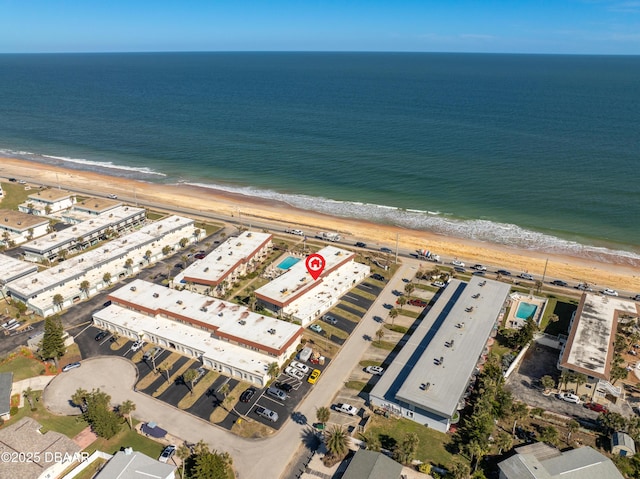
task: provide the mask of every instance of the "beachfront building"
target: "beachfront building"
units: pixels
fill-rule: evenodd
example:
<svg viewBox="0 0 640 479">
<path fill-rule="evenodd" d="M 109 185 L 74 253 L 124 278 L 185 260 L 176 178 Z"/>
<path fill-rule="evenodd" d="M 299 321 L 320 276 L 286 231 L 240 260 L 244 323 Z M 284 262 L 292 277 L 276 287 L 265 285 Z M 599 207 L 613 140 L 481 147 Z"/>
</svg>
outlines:
<svg viewBox="0 0 640 479">
<path fill-rule="evenodd" d="M 325 267 L 321 275 L 315 281 L 308 272 L 304 261 L 299 261 L 291 266 L 286 272 L 255 291 L 259 304 L 277 314 L 299 322 L 304 326 L 309 324 L 320 315 L 338 303 L 340 297 L 367 277 L 370 271 L 369 266 L 355 262 L 355 253 L 333 246 L 327 246 L 317 252 L 325 258 Z"/>
<path fill-rule="evenodd" d="M 61 217 L 64 222 L 68 224 L 76 224 L 93 219 L 97 216 L 102 215 L 118 207 L 122 206 L 122 202 L 115 200 L 103 198 L 90 197 L 74 204 L 72 208 L 62 213 Z"/>
<path fill-rule="evenodd" d="M 24 213 L 39 216 L 46 216 L 71 208 L 76 202 L 76 196 L 67 191 L 58 189 L 47 189 L 40 190 L 35 193 L 28 196 L 27 201 L 18 206 L 18 210 Z"/>
<path fill-rule="evenodd" d="M 237 282 L 239 278 L 254 271 L 259 264 L 267 257 L 272 247 L 272 234 L 246 231 L 236 237 L 231 237 L 202 259 L 197 259 L 173 279 L 173 287 L 186 286 L 196 291 L 224 294 L 225 290 Z"/>
<path fill-rule="evenodd" d="M 498 464 L 500 479 L 623 479 L 623 477 L 611 460 L 596 450 L 587 446 L 562 452 L 557 449 L 546 444 L 538 442 L 533 444 L 515 448 L 516 454 Z"/>
<path fill-rule="evenodd" d="M 25 262 L 6 255 L 0 254 L 0 291 L 4 292 L 6 284 L 10 282 L 37 271 L 38 267 L 32 263 Z"/>
<path fill-rule="evenodd" d="M 175 474 L 176 466 L 169 463 L 163 463 L 131 448 L 128 447 L 116 452 L 108 461 L 105 465 L 101 467 L 94 479 L 175 479 Z"/>
<path fill-rule="evenodd" d="M 145 222 L 147 212 L 142 208 L 127 206 L 119 206 L 62 230 L 51 233 L 23 245 L 24 257 L 27 261 L 42 262 L 51 262 L 59 258 L 64 259 L 68 254 L 75 253 L 94 245 L 111 235 L 121 234 L 134 228 Z"/>
<path fill-rule="evenodd" d="M 2 209 L 0 212 L 0 245 L 7 247 L 12 247 L 24 243 L 47 233 L 49 226 L 49 220 L 45 218 L 41 218 L 21 212 L 13 210 Z"/>
<path fill-rule="evenodd" d="M 182 244 L 187 244 L 197 240 L 193 219 L 177 216 L 170 216 L 156 222 L 147 224 L 135 231 L 108 242 L 99 247 L 75 256 L 48 269 L 27 275 L 6 285 L 7 292 L 13 299 L 23 302 L 37 314 L 46 317 L 95 294 L 112 283 L 134 274 L 143 267 L 153 263 L 180 248 Z"/>
<path fill-rule="evenodd" d="M 200 360 L 204 366 L 218 372 L 263 386 L 267 383 L 269 364 L 275 362 L 281 365 L 296 351 L 301 339 L 303 329 L 297 325 L 255 313 L 245 307 L 186 290 L 176 290 L 140 280 L 136 280 L 109 294 L 111 305 L 93 314 L 94 325 L 132 339 L 142 339 Z"/>
<path fill-rule="evenodd" d="M 640 305 L 636 302 L 615 297 L 593 293 L 585 292 L 571 321 L 568 339 L 561 349 L 557 368 L 585 375 L 587 382 L 579 387 L 575 394 L 585 395 L 597 401 L 607 398 L 614 401 L 622 395 L 622 389 L 610 384 L 612 363 L 614 352 L 614 342 L 619 322 L 627 322 L 640 316 Z"/>
<path fill-rule="evenodd" d="M 489 346 L 505 311 L 510 288 L 507 284 L 474 276 L 468 284 L 454 279 L 442 290 L 438 299 L 369 394 L 370 403 L 395 415 L 407 418 L 442 432 L 447 432 L 451 424 L 457 420 L 458 413 L 465 405 L 465 399 L 489 351 Z"/>
</svg>

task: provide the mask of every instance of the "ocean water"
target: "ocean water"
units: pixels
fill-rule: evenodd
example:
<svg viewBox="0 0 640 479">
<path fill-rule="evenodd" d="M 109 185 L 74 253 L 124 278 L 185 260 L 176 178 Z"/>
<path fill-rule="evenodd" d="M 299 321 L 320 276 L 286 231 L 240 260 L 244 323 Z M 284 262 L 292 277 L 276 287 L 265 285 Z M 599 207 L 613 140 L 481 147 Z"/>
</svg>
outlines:
<svg viewBox="0 0 640 479">
<path fill-rule="evenodd" d="M 303 208 L 524 248 L 635 263 L 640 257 L 640 57 L 602 56 L 376 53 L 160 53 L 144 54 L 0 55 L 0 154 L 161 183 L 190 183 L 284 201 Z"/>
</svg>

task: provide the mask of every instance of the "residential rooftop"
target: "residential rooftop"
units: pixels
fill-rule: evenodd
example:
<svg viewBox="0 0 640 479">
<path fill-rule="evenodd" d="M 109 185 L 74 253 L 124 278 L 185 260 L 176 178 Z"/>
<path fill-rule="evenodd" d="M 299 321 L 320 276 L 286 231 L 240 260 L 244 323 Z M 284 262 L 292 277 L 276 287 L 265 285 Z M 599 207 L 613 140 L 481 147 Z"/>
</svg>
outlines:
<svg viewBox="0 0 640 479">
<path fill-rule="evenodd" d="M 0 373 L 0 416 L 10 413 L 10 408 L 11 396 L 13 381 L 13 372 L 7 372 L 3 373 Z"/>
<path fill-rule="evenodd" d="M 326 277 L 339 267 L 355 258 L 355 254 L 353 252 L 329 245 L 317 252 L 325 259 L 325 268 L 319 277 L 315 281 L 308 272 L 306 266 L 305 261 L 300 261 L 295 264 L 286 272 L 255 291 L 256 296 L 271 303 L 281 306 L 288 305 L 308 291 L 324 281 Z"/>
<path fill-rule="evenodd" d="M 302 328 L 298 325 L 253 312 L 246 307 L 186 290 L 176 290 L 138 279 L 109 294 L 109 298 L 115 303 L 121 304 L 153 315 L 164 316 L 181 321 L 187 321 L 200 327 L 215 331 L 218 336 L 228 338 L 239 339 L 248 344 L 260 345 L 260 349 L 264 349 L 278 355 L 291 344 L 302 332 Z"/>
<path fill-rule="evenodd" d="M 35 272 L 39 269 L 35 264 L 19 260 L 7 255 L 0 254 L 0 286 L 26 275 Z"/>
<path fill-rule="evenodd" d="M 440 296 L 370 394 L 380 397 L 407 402 L 443 417 L 453 416 L 473 374 L 480 357 L 485 351 L 486 343 L 502 311 L 511 287 L 504 283 L 473 276 L 468 284 L 454 279 L 441 291 Z"/>
<path fill-rule="evenodd" d="M 74 194 L 68 191 L 60 189 L 48 189 L 44 190 L 41 190 L 29 195 L 27 201 L 31 200 L 39 202 L 52 203 L 65 199 L 72 197 Z"/>
<path fill-rule="evenodd" d="M 567 342 L 562 355 L 559 366 L 583 373 L 589 376 L 609 380 L 614 341 L 619 317 L 624 314 L 636 316 L 640 315 L 640 306 L 636 302 L 615 297 L 585 292 L 582 297 L 574 318 Z"/>
<path fill-rule="evenodd" d="M 106 463 L 95 477 L 95 479 L 163 479 L 169 477 L 174 477 L 173 473 L 176 468 L 174 465 L 162 463 L 140 452 L 126 450 L 122 450 L 115 453 L 115 455 Z"/>
<path fill-rule="evenodd" d="M 174 282 L 183 281 L 216 286 L 222 281 L 241 264 L 249 262 L 253 256 L 272 240 L 272 234 L 259 232 L 245 231 L 239 236 L 229 238 L 201 260 L 196 260 L 175 278 Z"/>
<path fill-rule="evenodd" d="M 122 206 L 122 202 L 118 200 L 114 200 L 105 198 L 92 197 L 76 203 L 72 208 L 72 211 L 86 211 L 97 215 L 103 213 L 112 209 L 116 207 Z"/>
<path fill-rule="evenodd" d="M 2 209 L 0 212 L 0 228 L 9 229 L 21 232 L 25 232 L 32 228 L 45 224 L 48 224 L 49 220 L 48 218 L 44 218 L 14 210 Z"/>
</svg>

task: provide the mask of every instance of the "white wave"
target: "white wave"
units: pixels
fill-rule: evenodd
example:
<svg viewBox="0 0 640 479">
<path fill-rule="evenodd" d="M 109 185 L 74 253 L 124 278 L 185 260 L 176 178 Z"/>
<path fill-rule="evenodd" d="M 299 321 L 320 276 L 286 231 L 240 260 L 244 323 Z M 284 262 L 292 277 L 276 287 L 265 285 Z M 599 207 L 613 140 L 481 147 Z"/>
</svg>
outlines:
<svg viewBox="0 0 640 479">
<path fill-rule="evenodd" d="M 240 187 L 185 182 L 185 184 L 242 194 L 248 196 L 280 201 L 302 209 L 312 210 L 337 216 L 362 219 L 374 222 L 405 227 L 411 229 L 429 231 L 438 234 L 504 245 L 510 247 L 596 259 L 601 261 L 634 265 L 640 265 L 640 255 L 632 252 L 588 245 L 547 234 L 526 229 L 514 224 L 496 222 L 484 219 L 464 220 L 452 218 L 448 213 L 403 209 L 391 206 L 358 202 L 342 201 L 306 195 L 297 195 L 250 187 Z"/>
<path fill-rule="evenodd" d="M 42 162 L 42 159 L 50 159 L 65 163 L 70 163 L 87 166 L 107 169 L 112 170 L 119 170 L 166 177 L 166 174 L 156 171 L 146 167 L 132 167 L 124 165 L 119 165 L 109 161 L 96 161 L 79 158 L 73 158 L 60 156 L 40 154 L 32 152 L 18 150 L 0 149 L 0 155 L 23 158 Z"/>
</svg>

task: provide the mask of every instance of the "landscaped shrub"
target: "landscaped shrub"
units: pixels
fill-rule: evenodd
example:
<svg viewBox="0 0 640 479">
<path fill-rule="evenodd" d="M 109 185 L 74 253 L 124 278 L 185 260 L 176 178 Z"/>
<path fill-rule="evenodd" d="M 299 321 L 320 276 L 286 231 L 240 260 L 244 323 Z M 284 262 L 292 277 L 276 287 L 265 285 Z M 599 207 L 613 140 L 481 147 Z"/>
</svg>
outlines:
<svg viewBox="0 0 640 479">
<path fill-rule="evenodd" d="M 19 411 L 19 408 L 16 406 L 12 406 L 10 409 L 10 415 L 12 416 L 16 415 Z"/>
</svg>

